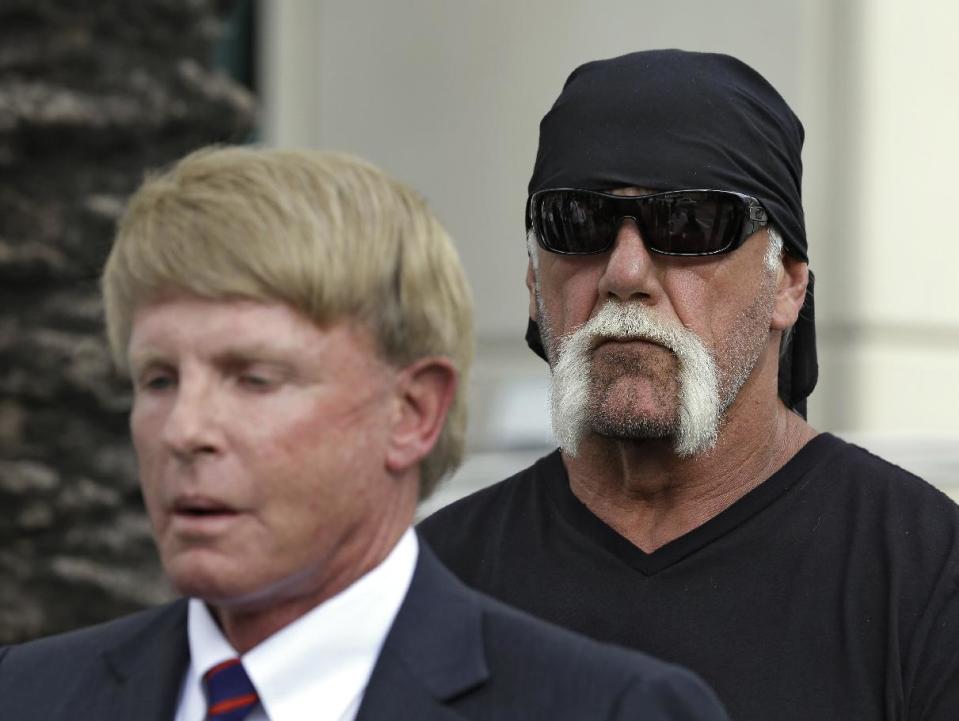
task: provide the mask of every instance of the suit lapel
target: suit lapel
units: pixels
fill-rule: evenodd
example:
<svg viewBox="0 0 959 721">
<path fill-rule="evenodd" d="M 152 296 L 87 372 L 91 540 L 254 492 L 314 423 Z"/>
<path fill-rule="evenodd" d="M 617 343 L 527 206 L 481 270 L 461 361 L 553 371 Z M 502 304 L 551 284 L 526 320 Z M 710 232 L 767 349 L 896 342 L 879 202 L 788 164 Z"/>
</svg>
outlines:
<svg viewBox="0 0 959 721">
<path fill-rule="evenodd" d="M 459 721 L 463 718 L 446 703 L 483 685 L 489 677 L 482 639 L 482 611 L 479 598 L 456 579 L 439 562 L 422 541 L 412 582 L 376 663 L 355 721 L 379 721 L 385 717 L 397 721 Z M 187 602 L 182 599 L 162 609 L 147 625 L 132 632 L 103 653 L 102 659 L 115 685 L 108 690 L 110 711 L 102 717 L 143 721 L 173 721 L 183 676 L 190 658 L 186 628 Z"/>
<path fill-rule="evenodd" d="M 464 717 L 434 696 L 420 678 L 400 659 L 391 659 L 384 663 L 382 654 L 365 693 L 355 721 L 381 721 L 386 718 L 392 721 L 463 721 Z"/>
<path fill-rule="evenodd" d="M 189 659 L 189 650 L 186 628 L 187 600 L 180 600 L 170 605 L 149 625 L 105 652 L 103 658 L 116 682 L 116 718 L 149 721 L 173 721 L 181 684 Z"/>
<path fill-rule="evenodd" d="M 372 674 L 355 721 L 377 721 L 384 718 L 400 720 L 427 719 L 450 721 L 462 718 L 445 703 L 481 686 L 489 677 L 482 638 L 482 611 L 478 597 L 450 574 L 421 540 L 416 569 L 409 589 L 385 642 Z"/>
</svg>

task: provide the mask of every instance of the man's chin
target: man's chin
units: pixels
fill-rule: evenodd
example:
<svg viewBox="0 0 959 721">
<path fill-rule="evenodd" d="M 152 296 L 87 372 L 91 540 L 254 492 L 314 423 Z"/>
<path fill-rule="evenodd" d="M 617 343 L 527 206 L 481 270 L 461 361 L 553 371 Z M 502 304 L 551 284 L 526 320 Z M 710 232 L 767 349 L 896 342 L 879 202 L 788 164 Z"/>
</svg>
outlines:
<svg viewBox="0 0 959 721">
<path fill-rule="evenodd" d="M 558 424 L 554 419 L 554 425 L 560 445 L 566 454 L 575 457 L 591 444 L 591 438 L 601 444 L 610 441 L 620 442 L 665 441 L 671 446 L 676 429 L 673 418 L 647 414 L 636 414 L 636 407 L 628 406 L 624 408 L 614 409 L 606 408 L 586 413 L 578 418 L 570 416 L 559 419 Z"/>
<path fill-rule="evenodd" d="M 708 414 L 696 418 L 690 417 L 680 419 L 681 410 L 664 398 L 658 398 L 652 393 L 638 393 L 635 382 L 628 388 L 615 388 L 604 394 L 602 402 L 585 412 L 576 426 L 579 430 L 572 455 L 576 455 L 579 449 L 588 443 L 591 436 L 601 440 L 628 443 L 653 442 L 650 447 L 661 446 L 681 457 L 688 458 L 709 451 L 715 444 L 717 436 L 717 420 Z M 573 428 L 573 423 L 567 423 L 566 427 Z"/>
<path fill-rule="evenodd" d="M 327 588 L 318 582 L 316 568 L 288 569 L 273 563 L 270 568 L 260 568 L 260 573 L 253 572 L 249 559 L 194 552 L 180 555 L 173 559 L 163 559 L 164 568 L 173 588 L 181 595 L 199 599 L 213 607 L 240 613 L 255 613 L 302 598 L 321 597 Z"/>
<path fill-rule="evenodd" d="M 594 435 L 607 441 L 623 443 L 643 444 L 647 449 L 660 448 L 674 454 L 680 458 L 689 458 L 706 453 L 714 447 L 716 442 L 716 435 L 708 429 L 698 429 L 680 428 L 674 423 L 656 419 L 631 417 L 627 419 L 605 419 L 594 422 L 592 429 Z"/>
<path fill-rule="evenodd" d="M 168 560 L 164 559 L 164 568 L 174 590 L 181 595 L 200 599 L 212 605 L 220 606 L 248 602 L 257 595 L 257 587 L 251 585 L 249 575 L 240 568 L 233 569 L 220 557 L 195 551 L 187 554 L 179 554 L 177 558 Z"/>
<path fill-rule="evenodd" d="M 593 425 L 642 429 L 663 429 L 666 434 L 676 427 L 677 407 L 677 388 L 672 378 L 630 373 L 604 379 L 593 376 L 589 417 L 594 421 Z"/>
<path fill-rule="evenodd" d="M 631 416 L 614 418 L 605 417 L 593 420 L 591 432 L 605 439 L 625 442 L 634 441 L 668 440 L 673 438 L 675 434 L 675 424 L 659 419 L 644 417 Z"/>
</svg>

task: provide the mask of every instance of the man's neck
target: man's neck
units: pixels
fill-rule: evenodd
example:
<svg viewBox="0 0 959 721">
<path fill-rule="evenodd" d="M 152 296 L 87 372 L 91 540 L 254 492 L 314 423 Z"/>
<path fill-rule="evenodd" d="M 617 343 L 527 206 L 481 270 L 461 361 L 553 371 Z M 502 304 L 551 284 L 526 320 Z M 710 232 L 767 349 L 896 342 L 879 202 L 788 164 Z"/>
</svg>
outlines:
<svg viewBox="0 0 959 721">
<path fill-rule="evenodd" d="M 238 653 L 244 654 L 267 638 L 346 589 L 364 575 L 379 565 L 391 552 L 412 522 L 416 505 L 418 484 L 412 484 L 412 492 L 392 505 L 381 510 L 381 514 L 347 534 L 328 560 L 316 568 L 308 569 L 299 575 L 283 579 L 254 597 L 231 600 L 227 602 L 207 601 L 224 635 Z"/>
<path fill-rule="evenodd" d="M 597 516 L 643 551 L 649 553 L 684 535 L 722 512 L 785 465 L 817 432 L 804 420 L 788 410 L 777 399 L 761 409 L 754 404 L 734 404 L 728 412 L 715 447 L 705 453 L 686 458 L 677 457 L 672 447 L 672 439 L 632 441 L 620 441 L 593 435 L 584 440 L 576 457 L 563 455 L 573 493 Z"/>
</svg>

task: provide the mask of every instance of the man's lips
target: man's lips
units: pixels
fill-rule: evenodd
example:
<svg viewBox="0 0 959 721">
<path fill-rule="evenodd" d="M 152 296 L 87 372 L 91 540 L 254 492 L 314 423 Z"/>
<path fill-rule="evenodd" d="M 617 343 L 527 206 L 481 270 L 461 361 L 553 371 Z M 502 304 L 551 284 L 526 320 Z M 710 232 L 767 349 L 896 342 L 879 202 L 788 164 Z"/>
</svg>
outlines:
<svg viewBox="0 0 959 721">
<path fill-rule="evenodd" d="M 613 347 L 631 345 L 644 346 L 648 346 L 666 350 L 664 346 L 656 342 L 646 338 L 634 337 L 605 337 L 598 340 L 593 350 L 596 350 L 606 345 Z"/>
<path fill-rule="evenodd" d="M 659 362 L 664 358 L 672 354 L 668 348 L 654 341 L 644 338 L 629 337 L 625 338 L 602 338 L 592 351 L 591 356 L 594 363 L 606 366 L 637 369 L 637 364 L 643 367 L 650 363 Z"/>
<path fill-rule="evenodd" d="M 172 511 L 175 516 L 195 518 L 231 516 L 238 514 L 239 510 L 232 505 L 221 500 L 201 495 L 183 495 L 175 498 L 172 505 Z"/>
<path fill-rule="evenodd" d="M 232 504 L 219 499 L 200 495 L 183 495 L 175 498 L 169 509 L 168 530 L 183 542 L 194 543 L 208 543 L 230 532 L 240 520 L 245 517 L 243 510 Z"/>
</svg>

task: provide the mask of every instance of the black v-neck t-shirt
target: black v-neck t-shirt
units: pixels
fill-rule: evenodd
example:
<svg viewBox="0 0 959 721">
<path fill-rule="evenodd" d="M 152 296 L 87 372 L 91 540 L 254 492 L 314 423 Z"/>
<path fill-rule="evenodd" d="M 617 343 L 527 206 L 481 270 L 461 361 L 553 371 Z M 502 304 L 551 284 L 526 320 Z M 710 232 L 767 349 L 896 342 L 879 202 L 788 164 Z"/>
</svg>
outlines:
<svg viewBox="0 0 959 721">
<path fill-rule="evenodd" d="M 651 553 L 644 553 L 598 518 L 573 494 L 558 450 L 516 475 L 442 509 L 420 524 L 419 530 L 449 568 L 471 586 L 544 619 L 603 641 L 618 643 L 692 668 L 715 688 L 734 721 L 857 720 L 959 721 L 959 507 L 946 496 L 915 476 L 827 433 L 815 437 L 780 470 L 712 520 Z"/>
</svg>

